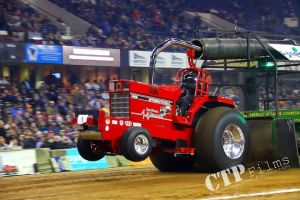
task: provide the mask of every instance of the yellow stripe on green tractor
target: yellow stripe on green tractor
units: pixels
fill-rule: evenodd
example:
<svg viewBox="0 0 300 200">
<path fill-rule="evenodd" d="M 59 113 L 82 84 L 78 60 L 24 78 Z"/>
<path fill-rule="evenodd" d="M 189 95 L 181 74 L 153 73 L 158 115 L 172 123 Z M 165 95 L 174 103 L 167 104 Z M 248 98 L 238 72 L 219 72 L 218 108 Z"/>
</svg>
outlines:
<svg viewBox="0 0 300 200">
<path fill-rule="evenodd" d="M 295 125 L 295 129 L 298 136 L 299 138 L 300 136 L 300 109 L 296 109 L 294 110 L 280 110 L 279 113 L 279 118 L 282 119 L 291 119 L 294 121 Z M 270 117 L 274 119 L 275 117 L 275 111 L 242 111 L 241 113 L 243 117 L 247 119 L 256 118 L 266 118 Z"/>
</svg>

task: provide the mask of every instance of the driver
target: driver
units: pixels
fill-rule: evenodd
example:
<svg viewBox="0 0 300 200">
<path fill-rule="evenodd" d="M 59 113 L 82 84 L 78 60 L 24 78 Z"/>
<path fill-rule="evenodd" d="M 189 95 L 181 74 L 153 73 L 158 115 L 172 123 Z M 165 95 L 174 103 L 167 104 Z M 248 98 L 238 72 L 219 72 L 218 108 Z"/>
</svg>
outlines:
<svg viewBox="0 0 300 200">
<path fill-rule="evenodd" d="M 194 96 L 195 92 L 196 85 L 197 73 L 193 72 L 186 72 L 188 73 L 184 74 L 180 85 L 182 89 L 182 93 L 177 102 L 177 114 L 181 116 L 185 116 L 193 101 Z"/>
</svg>

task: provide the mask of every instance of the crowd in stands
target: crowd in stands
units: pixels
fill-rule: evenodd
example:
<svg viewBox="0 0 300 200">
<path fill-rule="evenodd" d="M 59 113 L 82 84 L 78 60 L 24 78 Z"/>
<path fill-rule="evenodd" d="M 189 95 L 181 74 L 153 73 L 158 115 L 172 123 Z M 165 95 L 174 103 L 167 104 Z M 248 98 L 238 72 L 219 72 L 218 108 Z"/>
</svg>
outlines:
<svg viewBox="0 0 300 200">
<path fill-rule="evenodd" d="M 295 0 L 266 0 L 262 1 L 256 0 L 250 0 L 246 1 L 240 0 L 226 1 L 220 0 L 216 0 L 212 3 L 211 1 L 207 0 L 203 0 L 201 4 L 195 4 L 191 9 L 196 12 L 198 11 L 210 13 L 214 14 L 232 23 L 234 23 L 241 28 L 253 31 L 264 32 L 274 34 L 294 35 L 298 35 L 300 31 L 299 25 L 295 27 L 289 27 L 285 24 L 284 19 L 287 18 L 295 18 L 300 17 L 298 9 L 300 5 L 299 1 Z"/>
<path fill-rule="evenodd" d="M 78 84 L 68 87 L 58 87 L 53 84 L 43 84 L 37 89 L 33 89 L 24 83 L 20 86 L 9 84 L 2 85 L 0 96 L 0 149 L 41 148 L 62 149 L 76 146 L 77 132 L 73 129 L 72 122 L 75 110 L 98 109 L 105 109 L 108 113 L 108 96 L 104 88 L 104 84 L 96 81 L 90 83 L 89 81 L 84 84 Z"/>
<path fill-rule="evenodd" d="M 194 30 L 199 29 L 208 29 L 198 18 L 192 20 L 185 15 L 183 11 L 187 7 L 184 0 L 168 1 L 163 1 L 153 0 L 149 1 L 123 0 L 78 1 L 58 0 L 50 0 L 70 12 L 89 22 L 102 30 L 102 33 L 90 31 L 89 36 L 96 38 L 100 36 L 103 46 L 107 46 L 115 48 L 136 49 L 151 49 L 168 37 L 178 37 L 186 39 L 192 37 Z"/>
<path fill-rule="evenodd" d="M 0 0 L 0 30 L 7 31 L 9 35 L 3 36 L 2 34 L 2 39 L 8 40 L 13 42 L 17 42 L 38 43 L 44 41 L 50 44 L 58 44 L 59 42 L 61 33 L 59 28 L 46 16 L 38 13 L 31 7 L 25 4 L 20 1 L 14 0 L 8 1 L 4 0 Z"/>
<path fill-rule="evenodd" d="M 297 75 L 296 73 L 295 77 L 289 77 L 289 81 L 279 81 L 278 89 L 279 107 L 281 109 L 299 109 L 300 107 L 300 82 L 298 77 L 297 79 Z M 272 100 L 275 98 L 275 90 L 272 84 L 272 82 L 268 88 L 268 93 L 264 84 L 261 84 L 259 88 L 259 106 L 262 111 L 268 102 L 269 102 L 269 109 L 274 109 L 275 107 L 275 101 Z"/>
<path fill-rule="evenodd" d="M 28 5 L 16 0 L 7 1 L 0 0 L 0 30 L 7 30 L 10 34 L 5 38 L 18 42 L 30 42 L 46 44 L 62 44 L 78 46 L 110 47 L 115 48 L 146 50 L 151 49 L 165 39 L 171 37 L 177 37 L 183 39 L 190 39 L 195 36 L 196 30 L 208 30 L 208 27 L 198 17 L 192 18 L 184 12 L 186 11 L 203 12 L 210 12 L 243 28 L 250 30 L 282 34 L 291 34 L 296 35 L 300 30 L 299 26 L 294 28 L 287 27 L 283 22 L 285 17 L 297 17 L 297 10 L 300 6 L 290 6 L 297 4 L 297 1 L 291 0 L 285 1 L 281 0 L 267 1 L 262 2 L 257 0 L 244 1 L 240 0 L 228 1 L 215 0 L 214 2 L 205 0 L 200 3 L 195 0 L 186 1 L 182 0 L 170 1 L 172 0 L 152 0 L 148 1 L 126 0 L 50 0 L 54 3 L 93 25 L 86 34 L 81 35 L 73 34 L 71 40 L 62 40 L 61 35 L 66 33 L 65 29 L 59 28 L 57 24 L 68 27 L 60 18 L 55 23 L 43 15 L 38 13 Z"/>
</svg>

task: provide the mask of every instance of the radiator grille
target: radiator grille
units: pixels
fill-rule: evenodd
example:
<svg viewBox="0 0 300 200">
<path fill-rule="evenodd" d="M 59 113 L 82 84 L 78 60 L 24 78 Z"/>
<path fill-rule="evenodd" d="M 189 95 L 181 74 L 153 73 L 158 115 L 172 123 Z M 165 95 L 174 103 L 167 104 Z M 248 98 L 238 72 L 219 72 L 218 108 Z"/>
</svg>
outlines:
<svg viewBox="0 0 300 200">
<path fill-rule="evenodd" d="M 111 112 L 111 117 L 129 117 L 129 93 L 127 92 L 123 92 L 121 93 L 111 93 L 111 106 L 110 104 Z"/>
</svg>

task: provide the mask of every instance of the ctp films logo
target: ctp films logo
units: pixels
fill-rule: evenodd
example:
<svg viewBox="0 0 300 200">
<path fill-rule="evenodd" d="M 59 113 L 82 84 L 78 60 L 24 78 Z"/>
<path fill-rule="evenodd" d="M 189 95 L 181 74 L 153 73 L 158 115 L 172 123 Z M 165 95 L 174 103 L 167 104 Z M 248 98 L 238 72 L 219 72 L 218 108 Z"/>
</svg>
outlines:
<svg viewBox="0 0 300 200">
<path fill-rule="evenodd" d="M 234 178 L 236 183 L 242 181 L 241 174 L 245 173 L 245 169 L 244 165 L 238 165 L 231 167 L 216 173 L 208 175 L 205 180 L 206 187 L 210 190 L 213 191 L 220 189 L 221 185 L 220 181 L 219 181 L 221 177 L 223 184 L 224 182 L 224 187 L 231 185 L 231 183 L 229 179 L 229 175 L 232 174 Z"/>
<path fill-rule="evenodd" d="M 234 183 L 238 183 L 242 181 L 249 181 L 264 177 L 279 171 L 284 170 L 291 166 L 288 157 L 282 157 L 284 158 L 272 161 L 267 161 L 260 163 L 255 166 L 249 167 L 246 170 L 244 165 L 240 164 L 212 174 L 208 175 L 205 180 L 205 184 L 207 188 L 211 191 L 215 191 L 226 188 Z M 243 174 L 243 180 L 241 176 L 241 175 Z"/>
</svg>

